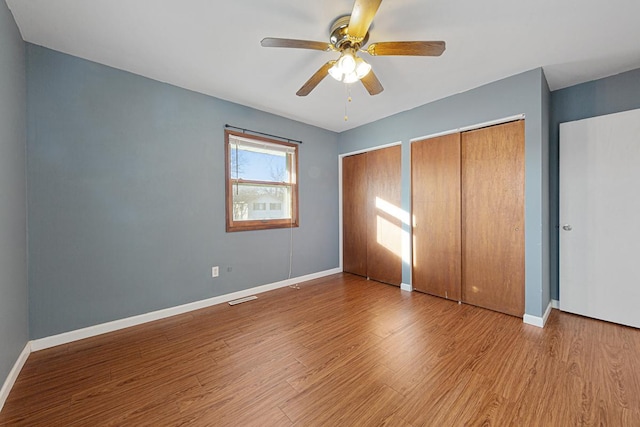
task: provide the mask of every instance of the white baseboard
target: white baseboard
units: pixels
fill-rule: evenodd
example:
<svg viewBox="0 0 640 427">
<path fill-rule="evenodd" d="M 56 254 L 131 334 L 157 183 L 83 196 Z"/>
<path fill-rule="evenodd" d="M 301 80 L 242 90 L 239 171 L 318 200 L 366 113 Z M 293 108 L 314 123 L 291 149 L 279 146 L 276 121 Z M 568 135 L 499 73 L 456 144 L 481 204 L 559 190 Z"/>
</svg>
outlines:
<svg viewBox="0 0 640 427">
<path fill-rule="evenodd" d="M 211 298 L 130 317 L 67 332 L 31 341 L 31 351 L 37 351 L 110 332 L 177 315 L 256 294 L 327 276 L 342 272 L 340 268 L 328 270 L 260 286 Z"/>
<path fill-rule="evenodd" d="M 24 348 L 19 356 L 13 367 L 9 373 L 0 390 L 0 411 L 1 411 L 18 376 L 20 372 L 27 360 L 31 352 L 31 345 L 28 341 Z"/>
<path fill-rule="evenodd" d="M 550 301 L 542 317 L 534 316 L 526 314 L 524 315 L 523 320 L 524 323 L 542 328 L 543 328 L 547 321 L 552 309 L 553 301 Z"/>
<path fill-rule="evenodd" d="M 401 283 L 401 287 L 400 285 L 401 290 L 406 291 L 412 292 L 413 290 L 412 286 L 411 284 Z"/>
<path fill-rule="evenodd" d="M 552 308 L 556 309 L 560 309 L 560 302 L 557 300 L 551 300 L 551 302 Z"/>
</svg>

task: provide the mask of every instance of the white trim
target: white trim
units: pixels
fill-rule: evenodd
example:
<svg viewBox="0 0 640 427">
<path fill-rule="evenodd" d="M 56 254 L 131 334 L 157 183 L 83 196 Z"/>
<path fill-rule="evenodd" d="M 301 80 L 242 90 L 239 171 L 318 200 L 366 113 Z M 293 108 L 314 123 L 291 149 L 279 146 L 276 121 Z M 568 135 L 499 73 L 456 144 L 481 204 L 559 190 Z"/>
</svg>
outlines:
<svg viewBox="0 0 640 427">
<path fill-rule="evenodd" d="M 31 341 L 31 351 L 37 351 L 118 330 L 196 310 L 214 305 L 228 302 L 237 299 L 260 293 L 327 276 L 342 272 L 341 268 L 336 268 L 328 270 L 264 285 L 211 298 L 151 312 L 92 326 Z"/>
<path fill-rule="evenodd" d="M 551 300 L 552 308 L 560 310 L 560 302 L 557 300 L 553 300 L 553 299 Z"/>
<path fill-rule="evenodd" d="M 460 131 L 460 128 L 455 128 L 457 129 L 452 129 L 423 136 L 412 138 L 410 139 L 410 143 L 418 142 L 427 139 L 443 136 L 461 132 Z"/>
<path fill-rule="evenodd" d="M 552 301 L 550 301 L 547 307 L 543 316 L 543 327 L 546 323 L 551 313 L 551 311 L 553 307 Z"/>
<path fill-rule="evenodd" d="M 20 372 L 27 360 L 31 352 L 31 343 L 27 342 L 25 346 L 3 384 L 2 388 L 0 390 L 0 411 L 2 410 L 3 406 L 7 399 L 11 390 L 17 379 Z"/>
<path fill-rule="evenodd" d="M 353 155 L 360 154 L 377 150 L 391 147 L 399 145 L 402 145 L 402 141 L 396 141 L 394 142 L 363 149 L 358 150 L 350 152 L 339 154 L 340 159 L 344 157 Z"/>
<path fill-rule="evenodd" d="M 339 237 L 339 268 L 343 271 L 343 212 L 343 205 L 342 201 L 343 195 L 342 183 L 343 177 L 342 163 L 343 156 L 339 155 L 338 158 L 338 175 L 339 183 L 338 187 L 339 207 L 338 205 L 339 211 L 338 225 L 339 229 L 338 231 Z"/>
<path fill-rule="evenodd" d="M 467 126 L 436 133 L 431 134 L 410 139 L 410 143 L 441 136 L 478 129 L 491 126 L 510 122 L 518 120 L 521 120 L 525 118 L 525 113 L 507 117 Z"/>
<path fill-rule="evenodd" d="M 411 288 L 410 291 L 414 290 L 412 286 L 413 280 L 413 244 L 414 240 L 413 227 L 414 222 L 413 205 L 413 200 L 412 155 L 412 148 L 410 143 L 407 148 L 408 154 L 408 185 L 409 203 L 407 223 L 403 223 L 402 228 L 403 226 L 403 238 L 407 237 L 408 241 L 402 241 L 403 254 L 402 259 L 403 264 L 402 269 L 404 270 L 405 261 L 408 266 L 409 274 L 409 283 L 405 285 Z M 408 237 L 404 232 L 405 224 L 407 226 Z M 405 260 L 405 250 L 407 255 Z"/>
<path fill-rule="evenodd" d="M 401 283 L 400 288 L 402 289 L 400 290 L 411 292 L 413 291 L 413 288 L 411 284 Z"/>
<path fill-rule="evenodd" d="M 543 316 L 541 317 L 525 314 L 523 318 L 524 323 L 543 328 L 546 323 L 551 312 L 552 306 L 553 301 L 550 301 L 547 307 Z"/>
</svg>

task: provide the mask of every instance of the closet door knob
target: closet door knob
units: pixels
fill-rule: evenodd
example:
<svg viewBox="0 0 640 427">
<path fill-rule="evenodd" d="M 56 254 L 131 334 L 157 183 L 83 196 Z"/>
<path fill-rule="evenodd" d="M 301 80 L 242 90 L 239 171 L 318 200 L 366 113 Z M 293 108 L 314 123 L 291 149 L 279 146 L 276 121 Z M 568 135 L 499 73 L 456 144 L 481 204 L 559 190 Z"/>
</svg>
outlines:
<svg viewBox="0 0 640 427">
<path fill-rule="evenodd" d="M 572 230 L 572 226 L 570 224 L 566 224 L 562 226 L 563 230 L 567 231 L 571 231 Z"/>
</svg>

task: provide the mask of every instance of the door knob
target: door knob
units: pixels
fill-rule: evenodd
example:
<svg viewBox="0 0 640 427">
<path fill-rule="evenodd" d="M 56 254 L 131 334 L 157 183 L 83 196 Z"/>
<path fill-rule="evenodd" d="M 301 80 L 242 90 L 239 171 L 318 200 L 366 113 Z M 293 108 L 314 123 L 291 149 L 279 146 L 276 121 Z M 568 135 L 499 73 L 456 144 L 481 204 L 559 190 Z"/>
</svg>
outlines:
<svg viewBox="0 0 640 427">
<path fill-rule="evenodd" d="M 570 224 L 566 224 L 562 226 L 563 230 L 567 231 L 571 231 L 572 230 L 572 226 Z"/>
</svg>

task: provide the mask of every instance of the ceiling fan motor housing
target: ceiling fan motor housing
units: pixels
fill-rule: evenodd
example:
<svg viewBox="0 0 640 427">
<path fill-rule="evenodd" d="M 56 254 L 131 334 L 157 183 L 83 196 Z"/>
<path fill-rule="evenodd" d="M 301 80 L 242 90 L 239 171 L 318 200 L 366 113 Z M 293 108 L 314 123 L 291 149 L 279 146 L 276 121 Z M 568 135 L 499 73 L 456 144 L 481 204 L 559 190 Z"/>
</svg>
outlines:
<svg viewBox="0 0 640 427">
<path fill-rule="evenodd" d="M 350 15 L 343 15 L 345 16 L 338 17 L 332 24 L 330 28 L 330 42 L 338 51 L 342 51 L 348 48 L 358 49 L 367 43 L 369 36 L 368 32 L 362 40 L 357 40 L 349 36 L 348 32 L 348 28 L 350 20 Z"/>
</svg>

